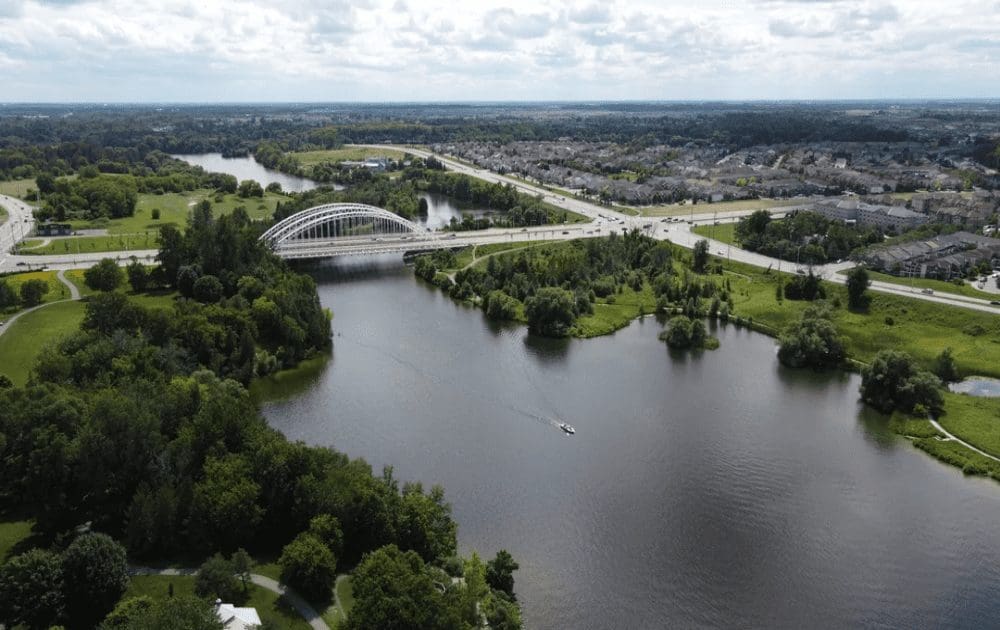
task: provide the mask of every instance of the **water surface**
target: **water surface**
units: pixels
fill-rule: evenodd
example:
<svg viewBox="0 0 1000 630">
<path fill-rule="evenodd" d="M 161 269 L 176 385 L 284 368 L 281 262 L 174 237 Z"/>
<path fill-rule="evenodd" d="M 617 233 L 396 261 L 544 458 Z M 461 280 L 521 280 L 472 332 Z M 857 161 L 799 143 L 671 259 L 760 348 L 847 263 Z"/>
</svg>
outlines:
<svg viewBox="0 0 1000 630">
<path fill-rule="evenodd" d="M 333 359 L 294 388 L 292 398 L 264 405 L 268 420 L 292 439 L 333 446 L 380 466 L 393 464 L 397 478 L 444 484 L 458 522 L 460 547 L 489 556 L 506 547 L 522 565 L 515 582 L 528 628 L 778 627 L 783 628 L 902 627 L 985 627 L 995 625 L 1000 609 L 1000 487 L 937 462 L 887 431 L 885 419 L 858 404 L 858 376 L 791 371 L 779 367 L 772 338 L 731 327 L 717 330 L 722 349 L 698 354 L 672 354 L 656 337 L 662 326 L 648 317 L 611 336 L 588 340 L 553 341 L 531 337 L 521 325 L 499 325 L 417 281 L 395 262 L 380 266 L 349 261 L 318 275 L 321 300 L 335 312 Z M 578 434 L 567 438 L 553 423 L 559 417 L 572 423 Z"/>
<path fill-rule="evenodd" d="M 208 153 L 206 154 L 185 154 L 171 155 L 173 157 L 201 167 L 210 172 L 224 173 L 234 175 L 238 181 L 248 180 L 254 180 L 265 187 L 270 183 L 275 182 L 280 183 L 284 192 L 302 192 L 316 188 L 321 184 L 313 180 L 286 174 L 276 170 L 267 168 L 258 163 L 253 157 L 224 158 L 220 153 Z"/>
</svg>

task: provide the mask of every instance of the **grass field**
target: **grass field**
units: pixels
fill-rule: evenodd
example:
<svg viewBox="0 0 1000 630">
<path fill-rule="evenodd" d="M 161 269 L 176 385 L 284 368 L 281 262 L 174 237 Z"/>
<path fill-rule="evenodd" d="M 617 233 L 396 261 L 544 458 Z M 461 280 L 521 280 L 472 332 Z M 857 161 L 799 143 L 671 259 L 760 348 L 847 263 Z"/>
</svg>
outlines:
<svg viewBox="0 0 1000 630">
<path fill-rule="evenodd" d="M 934 291 L 990 300 L 1000 299 L 999 295 L 980 291 L 963 282 L 960 286 L 947 281 L 924 278 L 903 278 L 869 270 L 868 274 L 870 279 L 919 289 L 928 288 Z M 994 282 L 991 277 L 987 282 Z"/>
<path fill-rule="evenodd" d="M 224 195 L 221 202 L 215 202 L 216 194 L 207 188 L 194 191 L 182 193 L 169 193 L 161 195 L 145 193 L 139 195 L 134 216 L 118 219 L 90 221 L 71 221 L 73 229 L 107 229 L 110 234 L 140 234 L 146 232 L 157 232 L 161 226 L 171 224 L 183 229 L 190 211 L 197 203 L 204 199 L 212 201 L 214 213 L 218 216 L 230 213 L 238 206 L 244 206 L 252 219 L 258 220 L 268 218 L 272 215 L 278 202 L 288 198 L 283 195 L 266 192 L 263 198 L 251 198 L 245 199 L 233 194 Z M 152 211 L 155 207 L 160 210 L 160 219 L 156 220 L 152 219 Z"/>
<path fill-rule="evenodd" d="M 15 292 L 19 292 L 21 285 L 26 281 L 35 279 L 39 280 L 43 280 L 48 284 L 49 290 L 43 297 L 42 303 L 55 301 L 69 297 L 69 290 L 58 279 L 55 271 L 33 271 L 0 277 L 0 281 L 6 282 Z M 13 314 L 22 309 L 16 308 L 5 311 L 0 311 L 3 317 Z"/>
<path fill-rule="evenodd" d="M 25 540 L 31 536 L 33 523 L 27 520 L 12 520 L 8 521 L 0 521 L 0 564 L 4 563 L 15 548 L 21 541 Z"/>
<path fill-rule="evenodd" d="M 19 179 L 15 180 L 0 181 L 0 194 L 23 199 L 29 189 L 33 190 L 36 189 L 36 183 L 34 179 Z"/>
<path fill-rule="evenodd" d="M 335 588 L 343 609 L 339 608 L 334 604 L 330 606 L 322 613 L 322 617 L 332 629 L 340 628 L 353 606 L 354 601 L 352 583 L 349 575 L 338 581 Z"/>
<path fill-rule="evenodd" d="M 398 161 L 406 156 L 404 152 L 388 148 L 382 149 L 375 149 L 360 147 L 346 147 L 338 149 L 300 152 L 292 152 L 287 154 L 297 159 L 304 167 L 310 167 L 316 164 L 327 162 L 358 161 L 376 157 L 386 157 Z"/>
<path fill-rule="evenodd" d="M 72 283 L 78 290 L 83 297 L 94 294 L 98 292 L 86 286 L 84 277 L 85 269 L 73 269 L 65 272 L 64 275 L 68 281 Z"/>
<path fill-rule="evenodd" d="M 311 627 L 281 596 L 251 583 L 248 588 L 249 597 L 245 603 L 241 602 L 242 606 L 255 607 L 263 623 L 271 622 L 277 628 L 296 630 L 307 630 Z M 135 576 L 131 578 L 130 585 L 122 599 L 146 595 L 154 599 L 163 599 L 169 596 L 170 585 L 172 584 L 174 596 L 194 595 L 194 576 L 162 576 Z"/>
<path fill-rule="evenodd" d="M 962 394 L 945 393 L 945 413 L 938 420 L 942 427 L 969 443 L 995 456 L 1000 457 L 1000 399 L 976 397 Z"/>
<path fill-rule="evenodd" d="M 106 252 L 116 252 L 158 249 L 158 231 L 151 230 L 137 234 L 119 234 L 104 236 L 85 236 L 54 239 L 44 246 L 21 250 L 19 253 L 25 255 L 49 255 Z"/>
<path fill-rule="evenodd" d="M 715 203 L 683 204 L 671 204 L 636 208 L 644 216 L 688 216 L 692 214 L 702 214 L 716 212 L 720 214 L 753 210 L 783 207 L 802 204 L 804 200 L 800 199 L 751 199 L 747 200 L 724 201 Z"/>
<path fill-rule="evenodd" d="M 725 223 L 717 225 L 698 225 L 693 227 L 691 231 L 696 234 L 728 244 L 735 244 L 735 233 L 736 223 Z"/>
<path fill-rule="evenodd" d="M 0 338 L 0 371 L 6 374 L 18 387 L 26 384 L 30 372 L 43 348 L 47 343 L 54 342 L 77 329 L 82 321 L 84 313 L 84 304 L 79 301 L 68 301 L 54 304 L 25 315 L 18 319 Z"/>
</svg>

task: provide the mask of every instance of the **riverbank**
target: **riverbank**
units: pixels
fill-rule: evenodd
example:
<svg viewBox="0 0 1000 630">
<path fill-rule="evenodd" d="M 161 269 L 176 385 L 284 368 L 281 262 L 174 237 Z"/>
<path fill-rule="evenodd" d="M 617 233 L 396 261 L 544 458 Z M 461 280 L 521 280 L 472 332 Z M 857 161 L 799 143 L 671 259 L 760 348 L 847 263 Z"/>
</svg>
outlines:
<svg viewBox="0 0 1000 630">
<path fill-rule="evenodd" d="M 848 310 L 846 287 L 823 282 L 828 304 L 832 305 L 832 320 L 845 345 L 849 365 L 859 367 L 870 362 L 879 351 L 892 348 L 909 353 L 926 369 L 943 349 L 951 348 L 960 373 L 1000 377 L 1000 320 L 994 316 L 895 295 L 873 293 L 866 311 Z M 710 266 L 723 273 L 692 274 L 689 253 L 675 246 L 673 263 L 675 275 L 693 274 L 701 283 L 713 283 L 719 291 L 728 290 L 731 307 L 727 323 L 744 326 L 775 338 L 799 319 L 811 302 L 776 298 L 782 286 L 796 276 L 714 258 Z M 633 319 L 658 311 L 657 301 L 649 282 L 644 279 L 639 289 L 621 285 L 618 291 L 592 301 L 593 314 L 580 315 L 568 333 L 574 338 L 588 338 L 610 334 L 628 325 Z M 943 428 L 985 452 L 1000 456 L 1000 434 L 995 427 L 1000 416 L 1000 401 L 946 392 L 946 414 L 940 418 Z M 945 462 L 958 466 L 969 474 L 989 475 L 1000 480 L 1000 464 L 957 443 L 915 420 L 893 429 L 898 433 L 913 438 L 915 445 Z M 467 249 L 457 253 L 455 267 L 485 269 L 490 256 L 474 257 Z M 511 243 L 508 248 L 490 252 L 492 257 L 517 255 L 518 243 Z M 524 324 L 528 322 L 520 302 L 509 319 Z M 482 307 L 479 298 L 465 301 Z M 564 247 L 562 243 L 532 248 Z M 684 305 L 672 304 L 673 310 Z"/>
</svg>

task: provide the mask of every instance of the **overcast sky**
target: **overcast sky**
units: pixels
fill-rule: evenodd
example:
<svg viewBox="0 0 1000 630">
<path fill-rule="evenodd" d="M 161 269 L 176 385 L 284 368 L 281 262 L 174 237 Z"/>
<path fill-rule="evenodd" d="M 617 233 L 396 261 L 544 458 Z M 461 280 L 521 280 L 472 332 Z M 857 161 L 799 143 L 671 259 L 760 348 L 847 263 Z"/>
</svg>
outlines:
<svg viewBox="0 0 1000 630">
<path fill-rule="evenodd" d="M 479 0 L 0 0 L 0 101 L 331 101 L 928 98 L 1000 97 L 1000 0 L 631 0 L 627 2 Z"/>
</svg>

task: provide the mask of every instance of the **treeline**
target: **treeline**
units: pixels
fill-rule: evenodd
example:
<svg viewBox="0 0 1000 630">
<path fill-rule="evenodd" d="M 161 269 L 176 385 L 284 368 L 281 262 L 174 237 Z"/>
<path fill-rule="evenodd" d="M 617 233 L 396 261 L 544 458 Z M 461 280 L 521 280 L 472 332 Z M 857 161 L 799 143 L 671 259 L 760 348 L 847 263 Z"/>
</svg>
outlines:
<svg viewBox="0 0 1000 630">
<path fill-rule="evenodd" d="M 809 265 L 819 265 L 831 261 L 846 258 L 854 251 L 872 244 L 882 242 L 884 238 L 882 231 L 876 227 L 849 226 L 841 221 L 828 219 L 817 213 L 806 211 L 797 211 L 779 220 L 774 220 L 766 210 L 759 210 L 748 216 L 740 219 L 735 228 L 735 238 L 744 249 L 791 261 Z"/>
<path fill-rule="evenodd" d="M 656 298 L 656 310 L 666 313 L 672 312 L 694 317 L 718 317 L 728 319 L 732 309 L 728 283 L 693 274 L 689 271 L 678 272 L 674 266 L 675 250 L 669 242 L 655 240 L 633 230 L 623 236 L 612 235 L 607 238 L 578 240 L 489 257 L 484 267 L 474 266 L 456 272 L 454 283 L 438 272 L 439 257 L 427 256 L 417 262 L 417 273 L 443 286 L 453 298 L 478 302 L 489 316 L 498 319 L 516 319 L 526 321 L 531 331 L 537 334 L 556 337 L 572 335 L 578 318 L 592 314 L 598 297 L 611 305 L 624 290 L 640 291 L 649 286 Z M 721 272 L 721 268 L 696 254 L 689 264 L 698 272 Z"/>
</svg>

